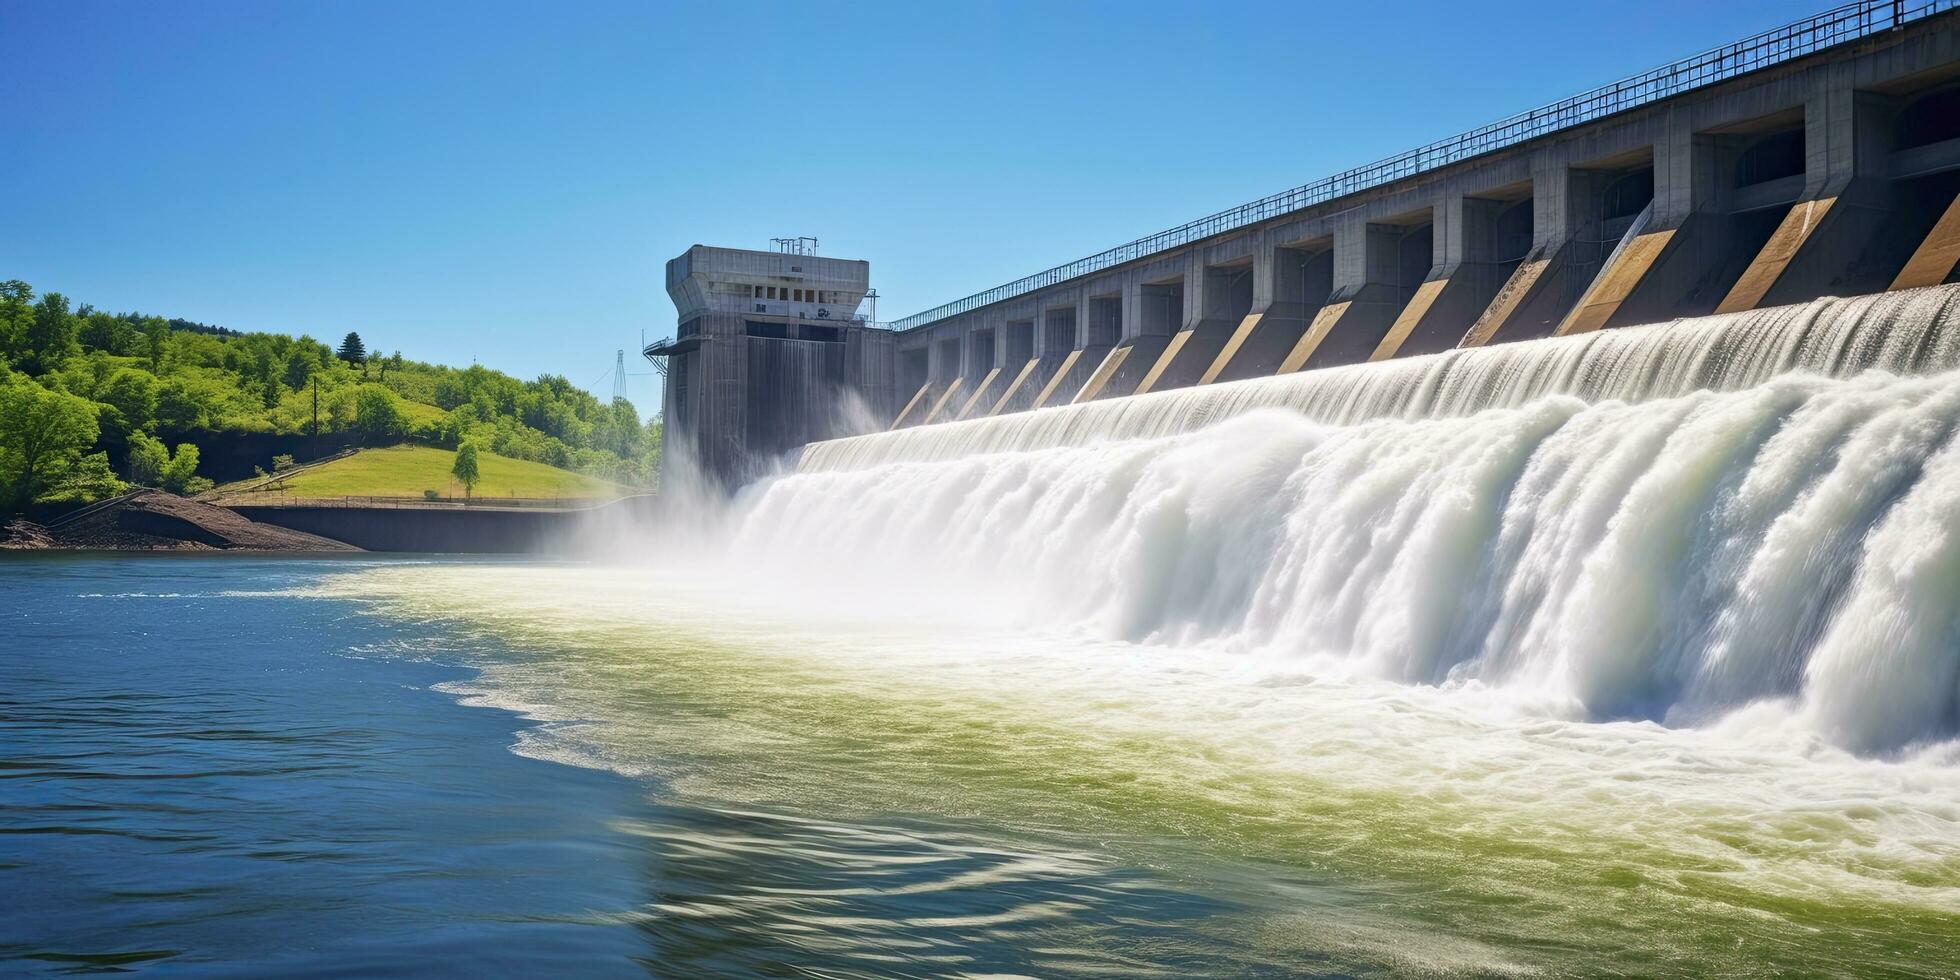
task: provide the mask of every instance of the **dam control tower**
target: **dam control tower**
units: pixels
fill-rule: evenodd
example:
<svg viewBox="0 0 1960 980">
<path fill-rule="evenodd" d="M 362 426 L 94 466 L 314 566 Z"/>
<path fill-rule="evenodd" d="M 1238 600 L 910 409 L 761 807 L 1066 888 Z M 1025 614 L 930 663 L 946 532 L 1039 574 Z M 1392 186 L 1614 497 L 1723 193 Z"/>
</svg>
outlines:
<svg viewBox="0 0 1960 980">
<path fill-rule="evenodd" d="M 857 314 L 869 286 L 869 262 L 817 255 L 814 238 L 774 239 L 775 250 L 753 250 L 695 245 L 666 264 L 666 288 L 677 310 L 676 334 L 647 346 L 642 353 L 665 373 L 663 470 L 689 465 L 732 486 L 767 470 L 784 454 L 810 442 L 879 427 L 896 412 L 891 332 Z"/>
</svg>

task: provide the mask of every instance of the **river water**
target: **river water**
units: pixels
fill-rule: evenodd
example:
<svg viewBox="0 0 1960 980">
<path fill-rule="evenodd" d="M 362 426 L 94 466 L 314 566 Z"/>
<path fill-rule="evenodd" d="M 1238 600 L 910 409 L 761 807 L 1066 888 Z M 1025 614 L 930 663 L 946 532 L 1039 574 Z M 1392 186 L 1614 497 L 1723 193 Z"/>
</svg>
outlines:
<svg viewBox="0 0 1960 980">
<path fill-rule="evenodd" d="M 1446 691 L 1005 625 L 923 602 L 871 616 L 832 595 L 753 590 L 644 565 L 96 556 L 0 560 L 0 768 L 0 972 L 119 968 L 203 974 L 588 973 L 844 975 L 1457 972 L 1626 974 L 1807 971 L 1934 976 L 1960 968 L 1960 772 L 1943 756 L 1867 759 L 1812 740 L 1556 718 L 1540 708 Z"/>
</svg>

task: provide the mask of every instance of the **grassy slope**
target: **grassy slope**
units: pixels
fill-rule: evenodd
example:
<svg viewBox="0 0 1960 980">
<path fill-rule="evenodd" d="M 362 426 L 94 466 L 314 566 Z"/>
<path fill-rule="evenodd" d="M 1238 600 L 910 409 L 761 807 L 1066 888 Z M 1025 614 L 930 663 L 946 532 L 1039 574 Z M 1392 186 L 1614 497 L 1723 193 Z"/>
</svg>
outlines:
<svg viewBox="0 0 1960 980">
<path fill-rule="evenodd" d="M 450 475 L 454 452 L 421 446 L 403 445 L 362 451 L 354 455 L 299 474 L 289 480 L 282 495 L 294 497 L 377 496 L 422 497 L 424 490 L 433 489 L 447 496 L 463 497 L 465 491 Z M 474 492 L 479 497 L 549 497 L 614 498 L 632 491 L 603 480 L 537 463 L 507 458 L 484 452 L 479 454 L 480 481 Z"/>
</svg>

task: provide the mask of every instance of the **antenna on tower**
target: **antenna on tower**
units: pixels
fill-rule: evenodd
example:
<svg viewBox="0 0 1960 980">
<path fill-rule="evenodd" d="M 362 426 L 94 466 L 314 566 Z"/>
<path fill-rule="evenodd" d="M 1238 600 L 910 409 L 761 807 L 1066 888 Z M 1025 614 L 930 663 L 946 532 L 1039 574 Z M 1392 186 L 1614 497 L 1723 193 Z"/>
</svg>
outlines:
<svg viewBox="0 0 1960 980">
<path fill-rule="evenodd" d="M 615 401 L 627 398 L 625 359 L 623 349 L 617 349 L 613 380 L 612 397 Z"/>
</svg>

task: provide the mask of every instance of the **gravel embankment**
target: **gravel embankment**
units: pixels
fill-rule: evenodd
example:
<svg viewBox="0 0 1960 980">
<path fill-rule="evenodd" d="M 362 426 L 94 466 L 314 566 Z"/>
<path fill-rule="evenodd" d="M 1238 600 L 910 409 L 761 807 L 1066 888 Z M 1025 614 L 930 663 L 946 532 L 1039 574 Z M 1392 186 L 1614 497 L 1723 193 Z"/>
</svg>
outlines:
<svg viewBox="0 0 1960 980">
<path fill-rule="evenodd" d="M 158 491 L 146 491 L 68 523 L 44 528 L 26 521 L 15 521 L 0 529 L 0 548 L 25 549 L 153 550 L 227 550 L 321 552 L 345 552 L 361 550 L 335 540 L 249 520 L 228 509 Z"/>
</svg>

